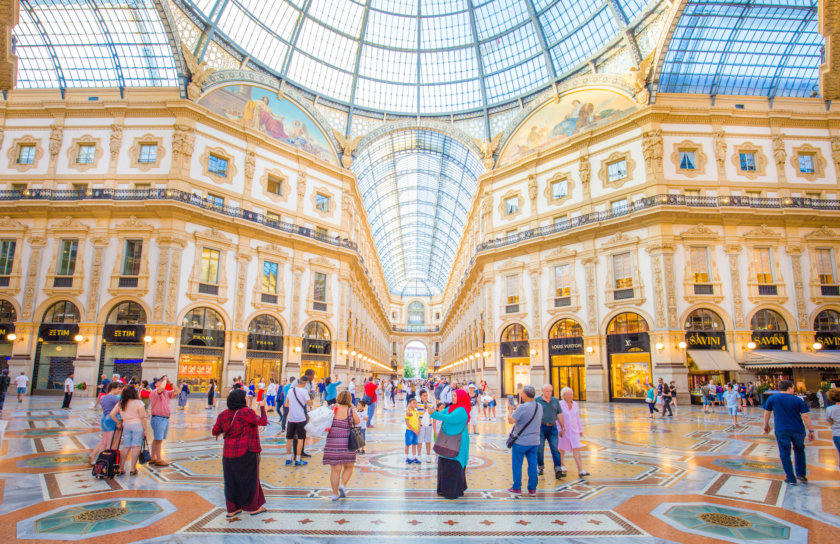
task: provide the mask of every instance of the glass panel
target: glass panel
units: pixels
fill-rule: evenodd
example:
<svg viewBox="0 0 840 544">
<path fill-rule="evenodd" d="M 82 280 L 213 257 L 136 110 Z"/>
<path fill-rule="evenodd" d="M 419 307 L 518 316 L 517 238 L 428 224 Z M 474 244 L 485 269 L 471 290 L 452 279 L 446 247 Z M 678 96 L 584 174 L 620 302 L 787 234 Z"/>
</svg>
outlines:
<svg viewBox="0 0 840 544">
<path fill-rule="evenodd" d="M 814 324 L 814 330 L 820 332 L 840 332 L 840 312 L 833 310 L 824 310 L 817 315 Z"/>
<path fill-rule="evenodd" d="M 754 331 L 787 331 L 787 326 L 784 318 L 775 311 L 766 309 L 757 311 L 751 320 L 751 329 Z"/>
<path fill-rule="evenodd" d="M 119 304 L 110 312 L 107 319 L 107 323 L 112 324 L 142 324 L 146 323 L 146 314 L 144 309 L 137 303 L 128 301 Z"/>
<path fill-rule="evenodd" d="M 56 275 L 61 276 L 70 276 L 74 275 L 78 246 L 78 240 L 62 240 L 60 246 L 59 260 Z"/>
<path fill-rule="evenodd" d="M 26 165 L 33 164 L 35 159 L 36 153 L 36 145 L 20 145 L 18 149 L 18 155 L 16 161 L 17 164 Z"/>
<path fill-rule="evenodd" d="M 740 167 L 741 171 L 755 171 L 756 169 L 755 154 L 750 152 L 740 153 Z"/>
<path fill-rule="evenodd" d="M 614 285 L 615 289 L 633 288 L 632 262 L 631 254 L 628 252 L 619 254 L 613 255 L 613 263 Z"/>
<path fill-rule="evenodd" d="M 695 169 L 695 151 L 680 151 L 679 153 L 680 169 L 691 170 Z"/>
<path fill-rule="evenodd" d="M 568 181 L 564 179 L 552 182 L 552 199 L 558 199 L 564 197 L 568 195 Z"/>
<path fill-rule="evenodd" d="M 328 196 L 318 193 L 316 196 L 316 208 L 321 211 L 325 212 L 329 212 L 330 199 Z"/>
<path fill-rule="evenodd" d="M 570 268 L 572 267 L 568 264 L 554 266 L 555 276 L 555 297 L 562 297 L 570 295 L 571 279 Z"/>
<path fill-rule="evenodd" d="M 157 144 L 141 144 L 138 159 L 138 163 L 155 163 L 157 159 Z"/>
<path fill-rule="evenodd" d="M 622 160 L 611 163 L 608 166 L 608 178 L 610 182 L 612 182 L 623 179 L 627 176 L 627 165 L 626 160 L 622 159 Z"/>
<path fill-rule="evenodd" d="M 507 304 L 517 304 L 519 301 L 518 289 L 519 287 L 519 275 L 509 275 L 505 277 L 506 285 L 506 290 Z"/>
<path fill-rule="evenodd" d="M 511 197 L 506 200 L 506 214 L 510 215 L 516 213 L 519 208 L 518 197 Z"/>
<path fill-rule="evenodd" d="M 59 301 L 46 310 L 42 323 L 78 323 L 80 320 L 80 313 L 77 307 L 72 303 L 68 301 Z"/>
<path fill-rule="evenodd" d="M 263 270 L 262 289 L 264 293 L 276 294 L 278 291 L 278 271 L 279 267 L 277 263 L 273 263 L 266 260 L 263 264 Z"/>
<path fill-rule="evenodd" d="M 228 160 L 211 154 L 208 159 L 208 171 L 212 173 L 221 177 L 227 177 Z"/>
<path fill-rule="evenodd" d="M 263 335 L 282 336 L 283 334 L 282 326 L 277 319 L 269 315 L 261 315 L 254 318 L 249 325 L 248 330 L 251 333 Z"/>
<path fill-rule="evenodd" d="M 754 265 L 756 273 L 756 282 L 764 284 L 769 284 L 773 283 L 773 273 L 772 252 L 771 248 L 754 248 Z"/>
<path fill-rule="evenodd" d="M 627 334 L 643 332 L 648 332 L 648 326 L 645 320 L 637 314 L 628 312 L 620 314 L 614 318 L 610 323 L 607 330 L 607 334 Z"/>
<path fill-rule="evenodd" d="M 208 284 L 218 284 L 219 276 L 220 251 L 218 250 L 206 248 L 202 248 L 200 282 Z"/>
<path fill-rule="evenodd" d="M 697 309 L 690 313 L 686 318 L 685 329 L 688 331 L 724 331 L 724 326 L 723 321 L 716 313 L 706 309 Z"/>
<path fill-rule="evenodd" d="M 84 145 L 79 145 L 76 160 L 76 164 L 93 164 L 95 156 L 95 145 L 82 144 Z"/>
<path fill-rule="evenodd" d="M 125 252 L 123 260 L 122 275 L 125 276 L 137 276 L 140 274 L 140 270 L 143 244 L 142 240 L 127 240 L 125 243 Z"/>
<path fill-rule="evenodd" d="M 799 154 L 798 159 L 799 169 L 801 173 L 814 173 L 814 156 L 809 154 Z"/>
<path fill-rule="evenodd" d="M 694 283 L 709 283 L 709 270 L 708 247 L 690 247 L 690 264 Z"/>
<path fill-rule="evenodd" d="M 424 324 L 425 318 L 425 308 L 423 304 L 416 301 L 409 304 L 408 309 L 408 320 L 407 320 L 409 324 Z"/>
<path fill-rule="evenodd" d="M 327 275 L 316 271 L 313 276 L 313 300 L 317 302 L 326 302 L 327 280 Z"/>
<path fill-rule="evenodd" d="M 836 283 L 835 278 L 835 268 L 832 248 L 819 248 L 816 250 L 817 262 L 817 271 L 820 283 L 825 284 L 832 285 Z"/>
<path fill-rule="evenodd" d="M 14 259 L 16 244 L 16 240 L 2 240 L 0 243 L 0 276 L 8 276 L 12 274 Z"/>
<path fill-rule="evenodd" d="M 267 183 L 267 189 L 269 193 L 274 194 L 278 196 L 282 196 L 282 179 L 278 178 L 274 176 L 269 176 Z"/>
</svg>

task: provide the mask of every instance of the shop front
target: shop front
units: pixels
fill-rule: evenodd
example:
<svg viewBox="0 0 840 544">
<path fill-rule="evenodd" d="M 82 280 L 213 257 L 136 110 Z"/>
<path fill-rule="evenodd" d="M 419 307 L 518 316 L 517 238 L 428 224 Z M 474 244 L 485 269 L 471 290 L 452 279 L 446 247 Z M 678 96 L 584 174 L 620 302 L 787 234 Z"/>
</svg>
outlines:
<svg viewBox="0 0 840 544">
<path fill-rule="evenodd" d="M 282 378 L 283 348 L 283 327 L 277 319 L 269 315 L 261 315 L 254 318 L 249 325 L 248 330 L 246 361 L 247 366 L 246 373 L 246 378 L 249 383 L 252 378 L 257 384 L 261 381 L 267 384 L 272 377 L 279 384 Z"/>
<path fill-rule="evenodd" d="M 583 330 L 579 323 L 570 319 L 562 319 L 554 324 L 549 333 L 550 380 L 555 392 L 555 396 L 560 397 L 562 388 L 567 387 L 572 388 L 574 400 L 585 400 L 586 394 Z"/>
<path fill-rule="evenodd" d="M 16 314 L 14 307 L 10 302 L 4 300 L 0 300 L 0 370 L 9 368 L 8 362 L 11 358 L 13 345 L 14 341 Z"/>
<path fill-rule="evenodd" d="M 628 312 L 617 315 L 608 325 L 606 341 L 609 365 L 610 385 L 610 401 L 627 401 L 642 400 L 646 394 L 646 384 L 652 383 L 652 366 L 650 350 L 650 342 L 648 325 L 644 318 L 637 314 Z"/>
<path fill-rule="evenodd" d="M 186 315 L 183 321 L 183 328 L 181 334 L 181 345 L 178 369 L 178 380 L 188 384 L 192 393 L 203 393 L 207 392 L 211 379 L 220 382 L 223 368 L 225 341 L 224 321 L 218 313 L 209 308 L 195 308 Z"/>
<path fill-rule="evenodd" d="M 774 389 L 781 380 L 794 380 L 793 367 L 783 361 L 779 364 L 778 358 L 772 356 L 774 351 L 790 351 L 790 346 L 788 330 L 786 322 L 780 314 L 772 310 L 763 309 L 756 312 L 751 321 L 751 339 L 748 347 L 751 351 L 747 359 L 750 363 L 750 368 L 756 371 L 756 383 L 768 384 Z M 755 362 L 761 360 L 775 361 L 777 364 L 770 364 L 764 367 L 756 367 Z"/>
<path fill-rule="evenodd" d="M 724 325 L 720 316 L 711 310 L 703 309 L 696 309 L 687 316 L 685 324 L 685 331 L 686 356 L 689 372 L 689 385 L 692 402 L 699 405 L 702 401 L 699 389 L 706 383 L 721 385 L 733 381 L 741 368 L 728 350 Z"/>
<path fill-rule="evenodd" d="M 128 382 L 132 379 L 139 383 L 142 376 L 142 367 L 144 356 L 144 345 L 146 314 L 142 307 L 138 304 L 133 302 L 121 302 L 109 314 L 103 329 L 102 342 L 97 380 L 104 374 L 110 379 L 113 374 L 118 374 Z"/>
<path fill-rule="evenodd" d="M 80 311 L 71 301 L 59 301 L 48 308 L 39 327 L 32 379 L 32 390 L 37 393 L 62 392 L 66 378 L 73 373 L 77 349 L 76 337 L 79 333 Z"/>
<path fill-rule="evenodd" d="M 330 373 L 331 351 L 331 338 L 329 329 L 321 322 L 315 321 L 310 323 L 305 327 L 301 353 L 301 371 L 303 375 L 309 370 L 315 371 L 316 384 L 318 380 L 325 379 Z"/>
<path fill-rule="evenodd" d="M 840 312 L 828 309 L 819 313 L 815 319 L 814 325 L 815 335 L 815 348 L 829 354 L 840 352 Z M 827 369 L 822 372 L 820 377 L 821 383 L 821 388 L 826 389 L 833 384 L 840 388 L 840 369 Z"/>
<path fill-rule="evenodd" d="M 502 369 L 502 385 L 501 396 L 513 398 L 521 386 L 530 384 L 530 348 L 528 331 L 521 325 L 516 323 L 505 328 L 501 335 L 500 350 Z"/>
</svg>

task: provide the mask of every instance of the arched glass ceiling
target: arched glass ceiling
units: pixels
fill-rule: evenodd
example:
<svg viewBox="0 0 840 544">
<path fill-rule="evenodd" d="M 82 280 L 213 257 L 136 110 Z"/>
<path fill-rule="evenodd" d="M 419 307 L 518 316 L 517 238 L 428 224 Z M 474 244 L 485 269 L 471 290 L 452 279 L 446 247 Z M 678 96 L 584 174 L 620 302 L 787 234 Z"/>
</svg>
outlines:
<svg viewBox="0 0 840 544">
<path fill-rule="evenodd" d="M 427 130 L 410 129 L 389 133 L 364 149 L 351 167 L 356 173 L 365 208 L 370 219 L 373 237 L 389 290 L 394 294 L 408 296 L 432 296 L 442 293 L 452 267 L 454 257 L 464 230 L 467 214 L 477 187 L 477 178 L 484 169 L 477 157 L 458 141 L 441 133 Z"/>
<path fill-rule="evenodd" d="M 659 80 L 658 91 L 707 94 L 711 95 L 810 96 L 818 87 L 821 52 L 824 42 L 818 31 L 817 0 L 749 0 L 745 1 L 691 0 L 683 11 L 669 45 Z"/>
<path fill-rule="evenodd" d="M 14 51 L 19 56 L 17 88 L 114 88 L 160 86 L 179 86 L 178 77 L 171 45 L 153 0 L 20 0 L 19 21 L 13 32 Z"/>
<path fill-rule="evenodd" d="M 648 0 L 184 0 L 211 28 L 211 35 L 220 35 L 270 71 L 323 97 L 370 110 L 400 113 L 436 114 L 475 110 L 513 100 L 581 68 L 605 45 L 625 38 L 625 28 L 644 10 Z M 632 32 L 626 34 L 632 42 Z"/>
</svg>

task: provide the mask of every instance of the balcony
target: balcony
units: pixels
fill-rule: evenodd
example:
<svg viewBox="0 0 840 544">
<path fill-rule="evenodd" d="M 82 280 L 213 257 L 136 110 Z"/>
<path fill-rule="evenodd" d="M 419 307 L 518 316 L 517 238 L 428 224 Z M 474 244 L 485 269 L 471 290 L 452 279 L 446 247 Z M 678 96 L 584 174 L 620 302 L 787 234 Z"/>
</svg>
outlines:
<svg viewBox="0 0 840 544">
<path fill-rule="evenodd" d="M 199 283 L 198 286 L 198 292 L 202 294 L 217 296 L 219 292 L 219 288 L 218 285 L 207 284 Z"/>
<path fill-rule="evenodd" d="M 137 288 L 139 283 L 139 278 L 135 276 L 123 276 L 118 279 L 118 288 Z"/>
<path fill-rule="evenodd" d="M 564 297 L 560 297 L 554 298 L 554 307 L 557 308 L 563 307 L 567 307 L 571 306 L 571 296 L 566 296 Z"/>
<path fill-rule="evenodd" d="M 694 295 L 714 295 L 714 286 L 711 284 L 694 284 Z"/>
<path fill-rule="evenodd" d="M 392 326 L 392 331 L 395 332 L 425 333 L 430 333 L 439 332 L 440 328 L 439 326 L 432 327 L 428 327 L 424 325 L 421 325 L 409 325 L 402 327 Z"/>
<path fill-rule="evenodd" d="M 822 296 L 826 296 L 835 297 L 840 296 L 840 285 L 821 285 L 820 288 Z"/>
<path fill-rule="evenodd" d="M 758 284 L 758 296 L 778 296 L 778 289 L 776 285 L 770 284 Z"/>
</svg>

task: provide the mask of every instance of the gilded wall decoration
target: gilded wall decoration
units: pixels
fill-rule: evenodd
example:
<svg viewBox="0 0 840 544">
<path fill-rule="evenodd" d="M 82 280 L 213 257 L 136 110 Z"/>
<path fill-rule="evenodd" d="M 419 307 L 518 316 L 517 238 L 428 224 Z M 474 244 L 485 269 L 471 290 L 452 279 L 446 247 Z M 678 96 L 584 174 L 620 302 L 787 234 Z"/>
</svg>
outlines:
<svg viewBox="0 0 840 544">
<path fill-rule="evenodd" d="M 21 258 L 27 227 L 18 221 L 8 216 L 0 217 L 0 231 L 5 240 L 11 240 L 15 242 L 15 251 L 13 255 L 11 272 L 7 272 L 7 285 L 2 288 L 3 293 L 9 295 L 15 295 L 21 290 L 22 268 L 22 263 L 23 259 Z"/>
<path fill-rule="evenodd" d="M 802 276 L 801 259 L 801 247 L 787 247 L 788 254 L 791 260 L 794 282 L 794 289 L 798 323 L 801 330 L 809 330 L 810 326 L 807 313 L 804 285 Z"/>
<path fill-rule="evenodd" d="M 362 139 L 363 135 L 360 135 L 354 138 L 345 135 L 333 128 L 332 131 L 333 135 L 337 141 L 342 155 L 341 158 L 341 165 L 345 168 L 351 168 L 353 163 L 353 154 L 357 148 Z"/>
<path fill-rule="evenodd" d="M 48 148 L 50 155 L 52 161 L 57 157 L 60 151 L 62 143 L 63 137 L 63 127 L 56 125 L 52 125 L 49 140 L 49 144 Z"/>
<path fill-rule="evenodd" d="M 101 140 L 90 135 L 84 135 L 80 137 L 73 138 L 66 151 L 66 155 L 68 162 L 68 168 L 80 172 L 84 172 L 96 168 L 100 160 L 104 155 Z M 81 149 L 84 146 L 94 146 L 94 155 L 91 162 L 83 163 L 79 162 Z"/>
<path fill-rule="evenodd" d="M 657 174 L 661 173 L 664 153 L 664 146 L 661 128 L 656 130 L 645 132 L 642 136 L 642 149 L 645 162 L 645 169 L 648 179 L 657 179 Z"/>
<path fill-rule="evenodd" d="M 708 160 L 707 156 L 703 150 L 703 146 L 699 143 L 687 139 L 674 145 L 673 151 L 670 155 L 670 159 L 677 173 L 685 176 L 691 179 L 706 174 L 706 167 Z M 681 152 L 693 152 L 694 156 L 694 161 L 693 168 L 682 168 L 680 157 Z"/>
<path fill-rule="evenodd" d="M 832 158 L 835 164 L 835 170 L 840 173 L 840 136 L 834 136 L 831 140 L 832 154 Z"/>
<path fill-rule="evenodd" d="M 26 284 L 24 291 L 21 315 L 21 321 L 28 321 L 32 320 L 32 313 L 36 300 L 36 293 L 38 281 L 38 272 L 41 259 L 42 250 L 46 244 L 46 239 L 42 233 L 30 235 L 28 242 L 30 246 L 30 254 L 27 271 Z"/>
<path fill-rule="evenodd" d="M 165 320 L 170 323 L 175 323 L 178 308 L 176 304 L 180 290 L 180 269 L 183 256 L 183 248 L 179 246 L 172 246 L 170 249 L 171 257 L 169 279 L 167 290 L 167 299 L 173 303 L 166 304 L 165 311 Z"/>
<path fill-rule="evenodd" d="M 149 133 L 144 135 L 134 138 L 132 145 L 129 149 L 129 153 L 130 167 L 138 169 L 142 172 L 146 172 L 154 168 L 159 168 L 161 163 L 162 158 L 166 155 L 166 149 L 164 145 L 164 138 Z M 156 145 L 155 161 L 141 162 L 141 147 L 144 145 Z"/>
<path fill-rule="evenodd" d="M 14 139 L 7 152 L 7 156 L 9 160 L 8 169 L 22 173 L 37 167 L 40 160 L 44 155 L 44 150 L 41 144 L 41 139 L 27 135 L 22 137 Z M 34 147 L 34 156 L 32 162 L 22 164 L 18 162 L 21 147 L 30 145 Z"/>
<path fill-rule="evenodd" d="M 155 283 L 155 290 L 153 306 L 153 320 L 160 323 L 163 319 L 165 303 L 166 303 L 166 285 L 168 274 L 170 252 L 170 248 L 159 241 L 159 259 L 157 269 L 158 273 Z"/>
<path fill-rule="evenodd" d="M 738 258 L 742 247 L 735 245 L 727 245 L 725 249 L 726 253 L 728 254 L 732 289 L 731 291 L 733 302 L 733 315 L 736 329 L 741 329 L 745 328 L 745 324 L 741 291 L 742 290 L 736 287 L 741 285 L 740 278 L 739 262 Z"/>
<path fill-rule="evenodd" d="M 482 140 L 473 138 L 473 143 L 477 146 L 481 153 L 484 167 L 488 170 L 493 169 L 495 163 L 493 157 L 498 148 L 504 132 L 498 132 L 492 139 Z"/>
<path fill-rule="evenodd" d="M 581 155 L 579 162 L 579 176 L 584 187 L 590 183 L 591 173 L 591 166 L 588 155 Z"/>
<path fill-rule="evenodd" d="M 623 74 L 622 77 L 627 85 L 634 91 L 634 98 L 638 104 L 644 106 L 648 104 L 650 99 L 650 94 L 648 87 L 655 63 L 655 55 L 656 51 L 654 50 L 636 66 L 632 66 L 627 73 Z"/>
<path fill-rule="evenodd" d="M 535 174 L 530 174 L 528 177 L 528 193 L 530 201 L 531 201 L 532 211 L 536 211 L 536 201 L 538 193 L 538 185 L 537 178 Z"/>
<path fill-rule="evenodd" d="M 598 331 L 597 293 L 596 288 L 596 279 L 595 275 L 596 263 L 596 258 L 588 258 L 583 260 L 585 273 L 586 291 L 586 308 L 588 320 L 588 327 L 590 331 Z"/>
<path fill-rule="evenodd" d="M 728 146 L 726 142 L 725 133 L 722 129 L 714 132 L 713 137 L 714 156 L 717 163 L 719 172 L 723 175 L 724 169 L 724 165 Z"/>
<path fill-rule="evenodd" d="M 822 154 L 821 149 L 808 144 L 804 144 L 793 148 L 790 163 L 797 177 L 805 179 L 812 182 L 821 179 L 825 178 L 826 174 L 827 161 Z M 800 168 L 800 156 L 808 154 L 812 158 L 811 163 L 813 167 L 813 172 L 802 172 Z"/>
<path fill-rule="evenodd" d="M 522 195 L 520 190 L 509 190 L 501 196 L 498 208 L 501 218 L 505 220 L 512 220 L 524 212 L 524 198 Z M 511 213 L 507 213 L 507 200 L 516 198 L 516 210 Z"/>
<path fill-rule="evenodd" d="M 653 274 L 654 288 L 654 300 L 656 327 L 659 329 L 666 329 L 666 315 L 664 285 L 664 278 L 661 260 L 661 256 L 658 252 L 654 255 L 651 255 L 651 261 Z"/>
<path fill-rule="evenodd" d="M 295 333 L 299 330 L 300 308 L 301 277 L 305 269 L 304 265 L 299 263 L 294 263 L 292 267 L 293 275 L 293 283 L 292 288 L 293 298 L 292 303 L 290 324 L 291 330 Z"/>
<path fill-rule="evenodd" d="M 106 232 L 93 234 L 92 242 L 94 249 L 93 258 L 90 273 L 90 279 L 88 305 L 86 313 L 86 320 L 90 322 L 95 322 L 97 311 L 99 304 L 103 254 L 109 243 L 109 238 Z"/>
<path fill-rule="evenodd" d="M 742 144 L 733 146 L 734 151 L 731 157 L 731 162 L 735 167 L 737 175 L 742 176 L 750 180 L 754 180 L 758 178 L 766 175 L 766 170 L 768 163 L 768 159 L 764 153 L 762 148 L 749 142 L 745 142 Z M 755 170 L 743 170 L 741 167 L 741 153 L 749 153 L 753 154 L 755 163 Z"/>
<path fill-rule="evenodd" d="M 78 295 L 83 292 L 85 275 L 87 269 L 84 262 L 86 251 L 86 245 L 90 231 L 89 227 L 71 216 L 67 216 L 62 220 L 50 226 L 47 230 L 54 240 L 52 255 L 50 263 L 47 268 L 43 291 L 46 295 L 65 294 Z M 55 287 L 55 280 L 58 270 L 57 264 L 61 248 L 61 240 L 77 240 L 77 253 L 74 272 L 71 277 L 71 283 L 69 287 Z"/>
<path fill-rule="evenodd" d="M 630 151 L 624 152 L 614 152 L 601 162 L 601 166 L 598 172 L 598 176 L 602 183 L 602 187 L 607 188 L 614 188 L 618 189 L 628 182 L 633 181 L 636 162 L 632 159 Z M 626 175 L 620 178 L 610 181 L 608 172 L 609 166 L 623 160 L 626 162 Z"/>
<path fill-rule="evenodd" d="M 109 145 L 110 159 L 112 163 L 116 163 L 122 143 L 123 133 L 123 129 L 122 125 L 113 122 L 110 126 L 110 134 Z"/>
<path fill-rule="evenodd" d="M 189 47 L 183 42 L 181 42 L 181 51 L 191 76 L 190 82 L 187 87 L 187 95 L 190 100 L 196 101 L 200 98 L 202 91 L 202 86 L 207 79 L 216 69 L 209 67 L 206 59 L 199 62 Z"/>
<path fill-rule="evenodd" d="M 237 276 L 236 297 L 234 313 L 234 325 L 237 330 L 244 330 L 244 318 L 246 294 L 246 287 L 248 264 L 251 258 L 250 255 L 239 253 L 236 255 L 237 269 Z"/>
<path fill-rule="evenodd" d="M 672 249 L 663 253 L 664 264 L 665 284 L 668 313 L 668 324 L 671 329 L 675 329 L 679 328 L 677 316 L 677 304 L 675 286 L 674 256 Z"/>
<path fill-rule="evenodd" d="M 149 253 L 151 246 L 151 240 L 154 229 L 152 225 L 134 216 L 130 216 L 128 220 L 115 226 L 114 230 L 118 244 L 117 257 L 114 261 L 110 279 L 109 293 L 114 296 L 127 295 L 142 297 L 148 292 L 149 272 Z M 122 266 L 126 244 L 129 239 L 142 241 L 140 270 L 138 276 L 133 276 L 136 280 L 136 287 L 119 287 L 122 274 Z"/>
<path fill-rule="evenodd" d="M 237 169 L 233 157 L 224 149 L 220 147 L 206 147 L 204 152 L 198 160 L 201 165 L 203 170 L 203 174 L 217 183 L 224 184 L 232 184 L 237 172 Z M 210 170 L 210 159 L 211 155 L 227 161 L 226 172 L 224 176 Z"/>
</svg>

